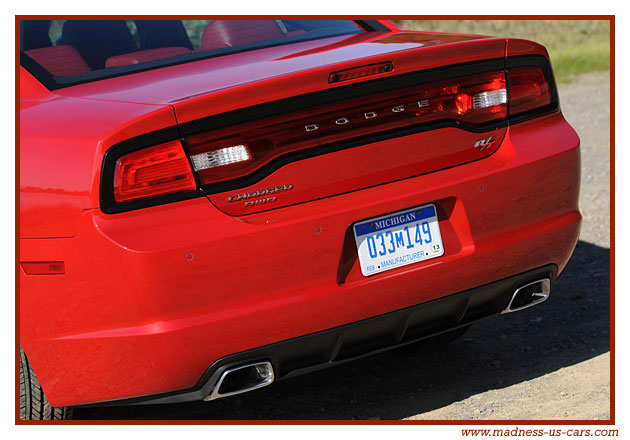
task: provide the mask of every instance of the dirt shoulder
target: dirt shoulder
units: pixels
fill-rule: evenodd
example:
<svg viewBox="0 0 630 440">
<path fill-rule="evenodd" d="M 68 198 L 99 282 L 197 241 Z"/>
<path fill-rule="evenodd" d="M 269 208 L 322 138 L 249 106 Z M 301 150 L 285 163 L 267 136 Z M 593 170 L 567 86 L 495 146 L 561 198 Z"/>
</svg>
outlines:
<svg viewBox="0 0 630 440">
<path fill-rule="evenodd" d="M 609 370 L 610 366 L 610 353 L 606 353 L 569 367 L 562 368 L 556 371 L 531 380 L 517 384 L 505 389 L 490 390 L 432 411 L 410 417 L 409 420 L 440 420 L 489 419 L 508 420 L 512 419 L 543 420 L 559 419 L 570 420 L 588 419 L 595 420 L 610 418 L 608 403 L 610 396 Z"/>
</svg>

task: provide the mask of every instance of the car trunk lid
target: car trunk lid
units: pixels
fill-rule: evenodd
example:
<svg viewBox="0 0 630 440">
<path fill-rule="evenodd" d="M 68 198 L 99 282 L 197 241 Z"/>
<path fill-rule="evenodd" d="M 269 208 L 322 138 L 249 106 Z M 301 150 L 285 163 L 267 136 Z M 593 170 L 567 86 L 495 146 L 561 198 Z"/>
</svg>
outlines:
<svg viewBox="0 0 630 440">
<path fill-rule="evenodd" d="M 505 40 L 428 34 L 397 33 L 383 35 L 374 40 L 291 55 L 294 59 L 309 60 L 302 70 L 270 77 L 257 81 L 239 81 L 240 85 L 193 97 L 173 103 L 183 137 L 204 191 L 218 208 L 231 215 L 243 215 L 306 202 L 439 170 L 487 157 L 499 146 L 505 131 L 505 95 L 501 105 L 477 111 L 486 116 L 457 115 L 457 109 L 458 90 L 467 90 L 470 108 L 477 97 L 501 89 L 505 94 L 504 69 Z M 355 49 L 366 56 L 344 61 L 330 52 L 341 51 L 347 59 L 353 46 L 378 45 L 379 52 Z M 438 97 L 444 89 L 449 97 L 445 100 Z"/>
</svg>

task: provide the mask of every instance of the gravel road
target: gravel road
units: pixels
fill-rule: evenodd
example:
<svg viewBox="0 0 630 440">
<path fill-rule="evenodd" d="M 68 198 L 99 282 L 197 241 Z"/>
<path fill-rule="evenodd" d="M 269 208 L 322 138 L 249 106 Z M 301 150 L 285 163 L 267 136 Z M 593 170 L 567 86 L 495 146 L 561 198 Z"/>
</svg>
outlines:
<svg viewBox="0 0 630 440">
<path fill-rule="evenodd" d="M 156 406 L 87 408 L 74 410 L 76 419 L 462 419 L 587 419 L 610 419 L 610 337 L 609 333 L 610 229 L 609 78 L 606 72 L 580 76 L 572 84 L 560 85 L 560 96 L 565 116 L 581 136 L 582 144 L 582 182 L 581 207 L 584 217 L 581 236 L 574 255 L 563 277 L 553 285 L 551 298 L 543 305 L 513 314 L 500 316 L 477 324 L 459 340 L 432 351 L 400 349 L 311 374 L 283 381 L 256 392 L 214 402 Z"/>
</svg>

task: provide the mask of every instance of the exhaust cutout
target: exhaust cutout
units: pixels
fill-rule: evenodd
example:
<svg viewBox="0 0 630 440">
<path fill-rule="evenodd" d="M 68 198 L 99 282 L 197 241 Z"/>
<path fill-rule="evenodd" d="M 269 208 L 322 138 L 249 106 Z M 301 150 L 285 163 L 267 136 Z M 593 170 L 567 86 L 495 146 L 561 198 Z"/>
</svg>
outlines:
<svg viewBox="0 0 630 440">
<path fill-rule="evenodd" d="M 259 362 L 242 365 L 227 369 L 220 377 L 211 394 L 206 397 L 203 401 L 208 401 L 243 393 L 264 387 L 272 383 L 275 378 L 272 364 L 267 361 Z"/>
<path fill-rule="evenodd" d="M 540 303 L 548 299 L 550 292 L 550 278 L 540 279 L 522 286 L 516 289 L 506 309 L 503 310 L 502 314 L 522 310 Z"/>
</svg>

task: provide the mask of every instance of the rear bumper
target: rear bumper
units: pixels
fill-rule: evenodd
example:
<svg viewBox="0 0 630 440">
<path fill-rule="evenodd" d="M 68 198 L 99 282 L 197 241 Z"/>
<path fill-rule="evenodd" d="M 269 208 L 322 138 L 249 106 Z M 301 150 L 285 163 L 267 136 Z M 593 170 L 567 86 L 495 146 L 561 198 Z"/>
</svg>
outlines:
<svg viewBox="0 0 630 440">
<path fill-rule="evenodd" d="M 533 281 L 544 279 L 555 279 L 557 272 L 556 265 L 550 265 L 492 283 L 421 304 L 349 324 L 227 356 L 218 360 L 211 365 L 195 386 L 190 389 L 150 396 L 114 401 L 109 404 L 121 405 L 181 403 L 202 400 L 212 392 L 222 374 L 230 368 L 248 363 L 268 361 L 273 365 L 275 380 L 281 380 L 336 365 L 398 347 L 468 325 L 485 318 L 499 314 L 504 311 L 516 289 Z"/>
<path fill-rule="evenodd" d="M 419 305 L 548 265 L 564 270 L 577 241 L 581 216 L 578 209 L 579 179 L 579 138 L 560 115 L 550 115 L 510 127 L 501 148 L 488 158 L 457 167 L 333 197 L 242 217 L 231 217 L 218 211 L 207 199 L 196 199 L 114 215 L 105 215 L 96 210 L 84 211 L 77 235 L 69 239 L 21 240 L 21 261 L 66 261 L 65 276 L 27 276 L 21 273 L 20 316 L 20 341 L 51 403 L 57 407 L 153 395 L 197 388 L 209 365 L 233 355 Z M 360 273 L 350 225 L 356 221 L 432 202 L 437 207 L 445 252 L 444 257 L 413 264 L 366 278 Z"/>
</svg>

